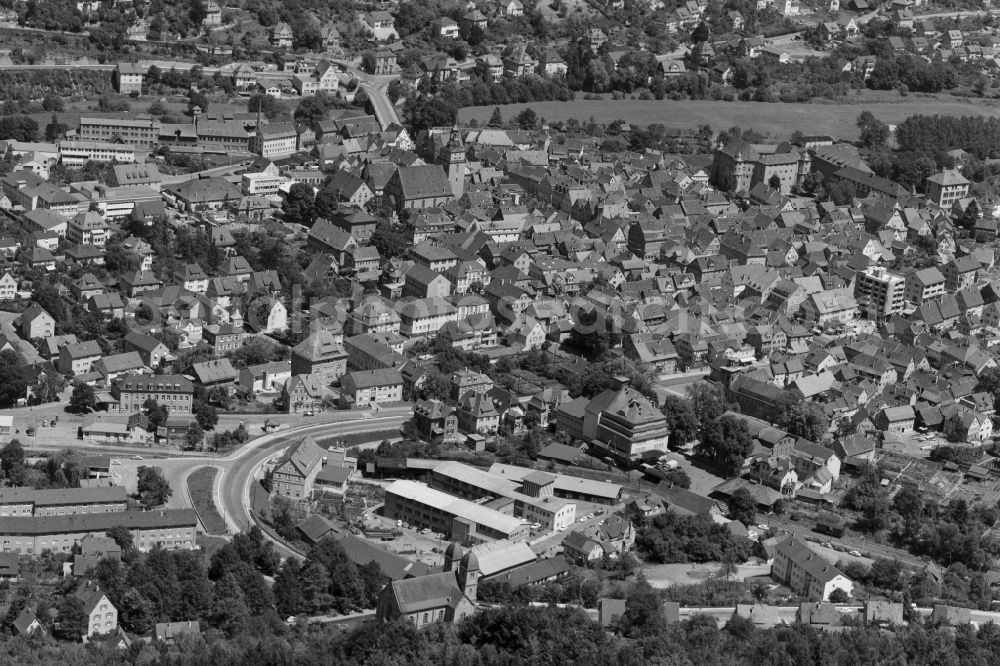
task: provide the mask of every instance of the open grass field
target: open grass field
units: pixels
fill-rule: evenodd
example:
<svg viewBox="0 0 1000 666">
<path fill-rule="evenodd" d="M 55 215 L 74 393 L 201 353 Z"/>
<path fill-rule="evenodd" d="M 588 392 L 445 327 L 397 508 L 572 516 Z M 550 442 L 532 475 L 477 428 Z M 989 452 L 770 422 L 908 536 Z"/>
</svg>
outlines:
<svg viewBox="0 0 1000 666">
<path fill-rule="evenodd" d="M 1000 113 L 996 104 L 988 101 L 969 101 L 911 96 L 897 102 L 867 102 L 834 104 L 810 103 L 800 104 L 706 101 L 575 100 L 570 102 L 540 102 L 500 106 L 504 118 L 510 120 L 526 107 L 532 107 L 540 118 L 553 121 L 575 118 L 581 121 L 609 122 L 617 119 L 642 126 L 658 123 L 670 128 L 685 129 L 708 123 L 716 131 L 734 126 L 753 128 L 780 139 L 786 138 L 797 129 L 808 135 L 829 135 L 835 138 L 853 140 L 859 136 L 855 124 L 858 114 L 867 109 L 884 122 L 894 125 L 915 114 L 976 115 L 992 116 Z M 495 107 L 465 107 L 459 111 L 460 122 L 475 119 L 482 124 L 488 121 Z"/>
<path fill-rule="evenodd" d="M 188 478 L 188 489 L 192 502 L 206 532 L 212 535 L 222 535 L 227 533 L 225 521 L 219 513 L 213 501 L 212 492 L 214 479 L 219 470 L 213 467 L 204 467 L 192 472 Z"/>
</svg>

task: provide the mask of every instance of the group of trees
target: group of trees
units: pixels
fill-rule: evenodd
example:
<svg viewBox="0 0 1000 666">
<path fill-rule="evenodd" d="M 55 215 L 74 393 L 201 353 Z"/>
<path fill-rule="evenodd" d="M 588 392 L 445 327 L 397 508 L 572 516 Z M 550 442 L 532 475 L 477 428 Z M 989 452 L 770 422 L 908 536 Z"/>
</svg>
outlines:
<svg viewBox="0 0 1000 666">
<path fill-rule="evenodd" d="M 746 561 L 752 553 L 752 542 L 744 537 L 735 536 L 727 528 L 704 516 L 679 516 L 671 512 L 665 512 L 647 521 L 641 521 L 636 532 L 636 547 L 646 560 L 657 563 L 684 563 L 729 562 L 736 563 Z"/>
<path fill-rule="evenodd" d="M 988 117 L 962 116 L 922 115 L 918 114 L 907 118 L 897 126 L 895 136 L 899 150 L 933 155 L 956 149 L 962 149 L 981 160 L 991 159 L 1000 157 L 1000 118 Z"/>
<path fill-rule="evenodd" d="M 881 474 L 877 468 L 869 467 L 848 490 L 844 499 L 845 506 L 860 513 L 854 525 L 858 529 L 872 533 L 888 530 L 888 537 L 915 554 L 929 557 L 945 566 L 958 563 L 974 571 L 985 571 L 1000 553 L 1000 547 L 991 539 L 984 536 L 998 520 L 998 507 L 968 504 L 964 499 L 954 498 L 946 504 L 923 498 L 916 489 L 905 485 L 891 497 L 881 483 Z"/>
<path fill-rule="evenodd" d="M 650 378 L 645 368 L 628 359 L 622 358 L 614 358 L 607 354 L 598 357 L 585 366 L 583 370 L 558 362 L 556 358 L 542 350 L 534 350 L 514 358 L 505 357 L 486 370 L 493 380 L 502 386 L 512 387 L 517 380 L 508 373 L 518 367 L 560 382 L 575 397 L 582 396 L 591 398 L 617 385 L 617 376 L 628 377 L 631 386 L 656 404 L 658 400 L 650 382 Z"/>
<path fill-rule="evenodd" d="M 533 602 L 571 604 L 576 604 L 589 608 L 596 608 L 602 587 L 600 581 L 594 578 L 585 578 L 572 572 L 570 575 L 560 580 L 534 585 L 514 586 L 506 582 L 495 580 L 488 580 L 479 585 L 477 595 L 478 599 L 484 602 L 508 605 L 525 605 Z"/>
<path fill-rule="evenodd" d="M 82 471 L 76 455 L 70 451 L 58 452 L 36 459 L 29 464 L 20 441 L 14 438 L 0 449 L 0 468 L 11 486 L 42 488 L 66 488 L 79 487 Z"/>
<path fill-rule="evenodd" d="M 709 460 L 729 474 L 736 474 L 753 448 L 752 440 L 744 420 L 735 414 L 728 413 L 730 406 L 721 388 L 713 384 L 696 384 L 689 387 L 687 399 L 698 425 L 699 439 L 695 449 L 696 454 Z M 690 413 L 682 410 L 685 436 L 689 437 L 691 424 Z M 676 401 L 673 401 L 671 410 L 677 412 Z"/>
<path fill-rule="evenodd" d="M 994 540 L 984 536 L 997 521 L 998 508 L 981 505 L 970 506 L 964 499 L 954 498 L 945 506 L 926 500 L 913 488 L 905 487 L 893 497 L 891 508 L 900 518 L 896 522 L 893 536 L 899 542 L 906 545 L 915 554 L 928 556 L 946 566 L 956 563 L 960 563 L 972 570 L 983 571 L 991 567 L 1000 550 Z"/>
<path fill-rule="evenodd" d="M 90 579 L 98 584 L 119 611 L 119 623 L 130 633 L 149 634 L 156 622 L 200 620 L 203 632 L 218 628 L 228 636 L 281 634 L 282 619 L 293 615 L 374 607 L 379 592 L 388 580 L 375 562 L 359 567 L 352 562 L 337 541 L 330 538 L 316 543 L 303 563 L 291 558 L 282 565 L 279 555 L 257 528 L 237 535 L 207 559 L 201 554 L 190 551 L 168 551 L 156 548 L 145 554 L 137 553 L 128 529 L 116 528 L 107 533 L 123 548 L 122 560 L 102 559 L 90 573 Z M 53 607 L 59 610 L 57 632 L 76 642 L 87 627 L 84 615 L 82 633 L 77 625 L 79 620 L 74 592 L 79 583 L 72 578 L 58 588 L 58 596 L 50 596 L 50 588 L 39 588 L 27 581 L 16 590 L 4 620 L 9 624 L 26 605 L 34 606 L 45 623 L 51 621 L 44 609 Z M 269 585 L 264 576 L 274 579 Z"/>
<path fill-rule="evenodd" d="M 951 628 L 918 618 L 892 631 L 857 626 L 834 632 L 796 623 L 764 629 L 739 616 L 719 627 L 714 618 L 699 615 L 675 624 L 667 624 L 660 595 L 646 585 L 628 593 L 616 636 L 578 610 L 570 608 L 511 606 L 484 610 L 455 625 L 437 625 L 423 630 L 406 621 L 365 623 L 352 629 L 285 626 L 274 617 L 253 618 L 225 640 L 208 633 L 182 642 L 182 652 L 163 655 L 161 647 L 137 641 L 129 651 L 70 643 L 51 644 L 23 638 L 0 642 L 0 660 L 9 663 L 52 663 L 75 664 L 161 663 L 180 660 L 193 666 L 263 666 L 277 663 L 313 666 L 335 663 L 390 666 L 497 666 L 514 663 L 660 665 L 683 663 L 728 666 L 747 663 L 799 665 L 905 662 L 911 666 L 975 666 L 992 663 L 1000 641 L 1000 631 L 995 624 L 969 625 Z"/>
</svg>

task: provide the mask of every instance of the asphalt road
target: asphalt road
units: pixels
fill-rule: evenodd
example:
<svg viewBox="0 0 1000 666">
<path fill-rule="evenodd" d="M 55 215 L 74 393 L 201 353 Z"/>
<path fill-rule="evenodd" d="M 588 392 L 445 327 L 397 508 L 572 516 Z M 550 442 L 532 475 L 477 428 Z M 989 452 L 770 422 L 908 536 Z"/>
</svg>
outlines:
<svg viewBox="0 0 1000 666">
<path fill-rule="evenodd" d="M 377 416 L 341 422 L 318 424 L 263 436 L 245 446 L 232 456 L 216 460 L 214 464 L 223 471 L 218 475 L 214 490 L 215 502 L 230 531 L 237 532 L 247 529 L 253 524 L 250 512 L 250 489 L 254 478 L 263 463 L 306 435 L 318 438 L 344 434 L 375 431 L 399 426 L 411 416 L 410 408 L 393 408 L 392 414 L 386 414 L 389 410 L 384 410 Z M 198 460 L 189 469 L 176 471 L 178 481 L 206 462 Z M 300 557 L 297 553 L 275 541 L 275 548 L 284 556 Z"/>
</svg>

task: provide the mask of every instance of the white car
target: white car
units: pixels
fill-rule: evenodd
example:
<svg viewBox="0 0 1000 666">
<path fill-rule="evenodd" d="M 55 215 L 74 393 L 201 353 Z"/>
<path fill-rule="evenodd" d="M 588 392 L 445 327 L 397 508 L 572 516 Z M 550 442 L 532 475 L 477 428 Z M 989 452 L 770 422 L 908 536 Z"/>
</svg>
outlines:
<svg viewBox="0 0 1000 666">
<path fill-rule="evenodd" d="M 420 530 L 420 533 L 425 535 L 430 533 L 432 529 L 428 528 L 422 528 L 424 529 Z"/>
<path fill-rule="evenodd" d="M 588 520 L 587 519 L 586 517 L 582 517 L 576 522 L 580 523 L 584 523 Z"/>
<path fill-rule="evenodd" d="M 536 522 L 531 525 L 532 530 L 533 529 L 537 529 L 541 528 L 541 523 L 537 522 Z"/>
<path fill-rule="evenodd" d="M 853 550 L 849 552 L 849 556 L 850 555 L 854 557 L 860 557 L 862 556 L 860 552 L 855 550 Z"/>
<path fill-rule="evenodd" d="M 591 513 L 586 516 L 587 520 L 592 519 L 595 517 L 595 513 Z"/>
</svg>

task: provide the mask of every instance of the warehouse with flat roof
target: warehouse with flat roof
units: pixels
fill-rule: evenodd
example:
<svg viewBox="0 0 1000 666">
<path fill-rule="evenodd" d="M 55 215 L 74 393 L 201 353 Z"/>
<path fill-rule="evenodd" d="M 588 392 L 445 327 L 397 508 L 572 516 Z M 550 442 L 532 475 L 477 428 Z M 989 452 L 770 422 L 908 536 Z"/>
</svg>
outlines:
<svg viewBox="0 0 1000 666">
<path fill-rule="evenodd" d="M 465 543 L 476 543 L 501 539 L 520 542 L 529 536 L 529 524 L 523 520 L 475 502 L 453 496 L 420 483 L 399 479 L 386 488 L 384 514 L 387 518 L 405 521 L 414 526 L 425 527 L 445 534 L 450 540 Z"/>
<path fill-rule="evenodd" d="M 595 503 L 608 504 L 615 504 L 621 501 L 623 487 L 619 484 L 556 473 L 546 473 L 553 477 L 553 491 L 555 496 L 566 499 L 576 499 Z M 538 470 L 495 462 L 489 469 L 489 474 L 507 481 L 520 483 Z"/>
<path fill-rule="evenodd" d="M 531 523 L 537 523 L 552 531 L 570 527 L 575 521 L 576 504 L 557 497 L 552 492 L 552 476 L 539 484 L 533 484 L 524 477 L 514 480 L 454 461 L 444 461 L 435 466 L 430 475 L 430 482 L 432 486 L 454 495 L 472 500 L 505 498 L 513 501 L 514 516 L 520 517 Z"/>
</svg>

